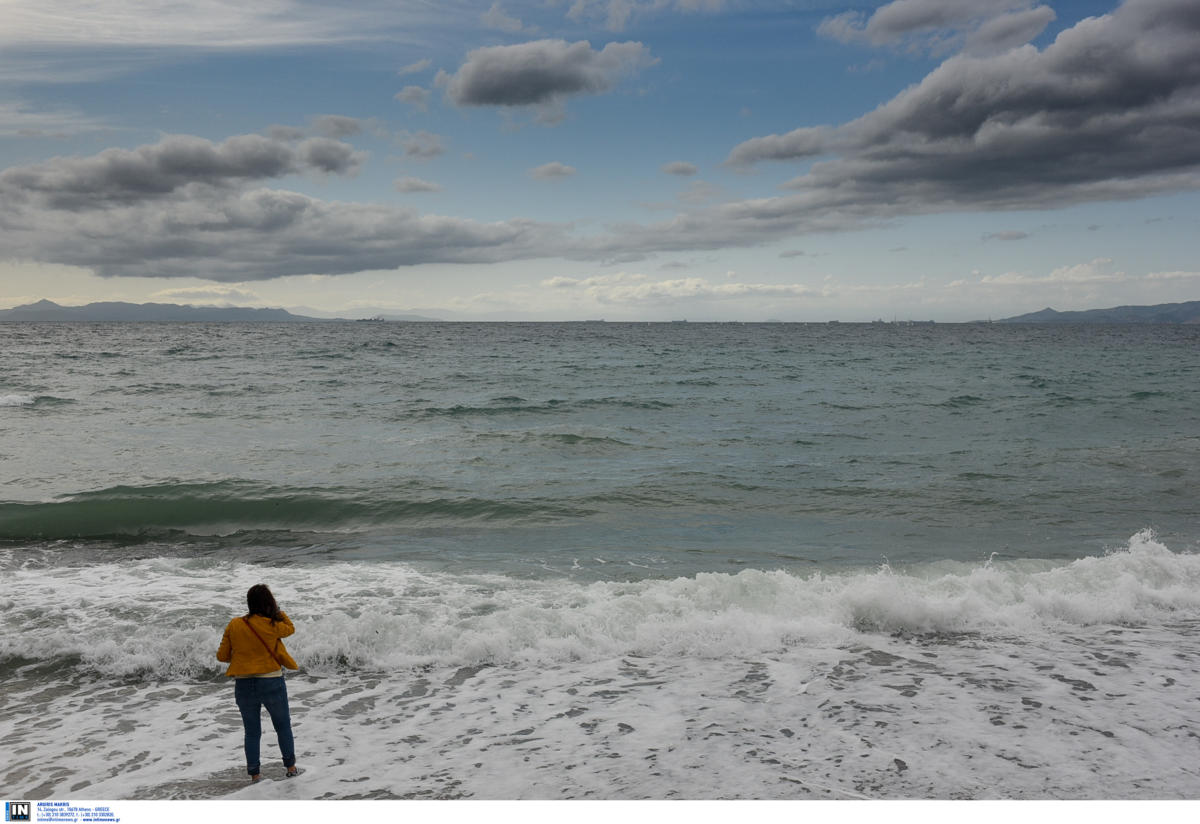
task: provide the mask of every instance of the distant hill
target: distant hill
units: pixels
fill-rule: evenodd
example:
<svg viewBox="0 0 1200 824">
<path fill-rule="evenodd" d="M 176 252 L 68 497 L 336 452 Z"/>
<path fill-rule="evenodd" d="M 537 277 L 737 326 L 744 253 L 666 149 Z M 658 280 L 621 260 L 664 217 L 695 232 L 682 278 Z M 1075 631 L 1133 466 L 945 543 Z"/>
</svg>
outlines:
<svg viewBox="0 0 1200 824">
<path fill-rule="evenodd" d="M 1051 308 L 998 321 L 1002 323 L 1090 323 L 1113 324 L 1136 323 L 1161 323 L 1184 324 L 1200 323 L 1200 300 L 1181 303 L 1162 304 L 1150 306 L 1122 306 L 1105 309 L 1059 312 Z"/>
<path fill-rule="evenodd" d="M 41 301 L 0 311 L 0 321 L 92 322 L 334 322 L 344 319 L 317 318 L 293 314 L 284 309 L 274 308 L 218 307 L 152 303 L 140 304 L 124 302 L 100 302 L 79 306 L 63 306 L 48 300 Z M 418 316 L 390 316 L 387 320 L 431 320 Z"/>
</svg>

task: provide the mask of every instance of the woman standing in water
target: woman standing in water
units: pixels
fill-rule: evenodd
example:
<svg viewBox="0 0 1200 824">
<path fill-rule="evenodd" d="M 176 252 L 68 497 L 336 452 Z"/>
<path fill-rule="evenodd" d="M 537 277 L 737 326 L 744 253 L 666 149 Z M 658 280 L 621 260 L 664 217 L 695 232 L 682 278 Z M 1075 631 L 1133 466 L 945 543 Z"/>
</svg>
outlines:
<svg viewBox="0 0 1200 824">
<path fill-rule="evenodd" d="M 264 584 L 256 584 L 247 593 L 248 614 L 231 620 L 225 630 L 217 655 L 218 661 L 230 663 L 225 675 L 235 678 L 235 699 L 243 719 L 245 734 L 244 743 L 247 769 L 252 781 L 260 780 L 261 707 L 266 707 L 277 735 L 287 778 L 297 774 L 288 700 L 283 668 L 298 669 L 297 665 L 280 640 L 294 633 L 294 626 L 288 617 L 278 606 L 269 588 Z"/>
</svg>

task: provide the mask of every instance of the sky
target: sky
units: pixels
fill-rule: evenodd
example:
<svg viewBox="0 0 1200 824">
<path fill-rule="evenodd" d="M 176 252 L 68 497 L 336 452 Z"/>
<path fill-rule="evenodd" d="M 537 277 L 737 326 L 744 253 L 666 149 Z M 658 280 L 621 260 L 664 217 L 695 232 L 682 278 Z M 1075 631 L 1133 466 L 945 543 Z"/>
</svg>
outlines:
<svg viewBox="0 0 1200 824">
<path fill-rule="evenodd" d="M 982 320 L 1053 307 L 1061 311 L 1200 299 L 1200 8 L 1196 0 L 897 0 L 873 3 L 767 0 L 265 0 L 0 0 L 0 309 L 46 299 L 71 306 L 101 300 L 284 307 L 302 314 L 353 317 L 407 312 L 451 320 Z"/>
</svg>

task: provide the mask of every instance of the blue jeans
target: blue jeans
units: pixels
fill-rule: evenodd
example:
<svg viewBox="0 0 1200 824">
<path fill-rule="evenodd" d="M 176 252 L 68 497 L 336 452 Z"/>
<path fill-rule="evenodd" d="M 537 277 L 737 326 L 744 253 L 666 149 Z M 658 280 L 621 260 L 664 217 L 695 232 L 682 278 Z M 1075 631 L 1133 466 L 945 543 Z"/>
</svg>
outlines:
<svg viewBox="0 0 1200 824">
<path fill-rule="evenodd" d="M 248 773 L 252 776 L 260 774 L 261 707 L 266 708 L 278 737 L 278 741 L 285 767 L 292 767 L 295 763 L 294 741 L 291 728 L 289 706 L 285 681 L 282 676 L 267 678 L 235 678 L 235 699 L 243 719 L 245 734 L 244 745 Z"/>
</svg>

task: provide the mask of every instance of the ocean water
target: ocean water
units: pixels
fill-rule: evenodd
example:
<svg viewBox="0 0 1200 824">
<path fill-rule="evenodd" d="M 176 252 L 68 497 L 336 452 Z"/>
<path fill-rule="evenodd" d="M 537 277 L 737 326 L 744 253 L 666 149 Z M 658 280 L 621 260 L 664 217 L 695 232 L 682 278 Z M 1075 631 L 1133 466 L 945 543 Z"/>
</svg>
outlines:
<svg viewBox="0 0 1200 824">
<path fill-rule="evenodd" d="M 7 746 L 0 783 L 14 798 L 181 798 L 1188 798 L 1200 798 L 1200 521 L 1200 327 L 1174 326 L 331 323 L 310 325 L 0 324 L 0 733 Z M 288 646 L 302 667 L 288 679 L 302 780 L 283 781 L 272 732 L 263 734 L 265 782 L 246 784 L 233 690 L 214 654 L 222 630 L 253 583 L 268 582 L 298 627 Z"/>
</svg>

